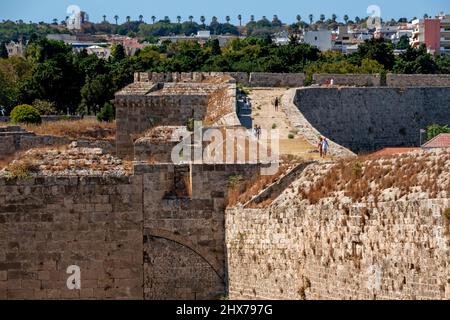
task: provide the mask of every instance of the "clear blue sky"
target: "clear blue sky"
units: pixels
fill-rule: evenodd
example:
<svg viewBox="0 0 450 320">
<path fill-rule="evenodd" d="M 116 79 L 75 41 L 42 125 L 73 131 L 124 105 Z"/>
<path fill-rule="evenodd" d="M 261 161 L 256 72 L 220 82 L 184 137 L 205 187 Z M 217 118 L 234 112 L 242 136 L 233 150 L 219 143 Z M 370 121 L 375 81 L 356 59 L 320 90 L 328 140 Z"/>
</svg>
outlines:
<svg viewBox="0 0 450 320">
<path fill-rule="evenodd" d="M 6 19 L 15 20 L 21 19 L 25 21 L 43 21 L 50 22 L 54 18 L 61 20 L 67 16 L 66 10 L 69 5 L 77 5 L 89 14 L 91 21 L 100 21 L 105 13 L 111 22 L 115 14 L 119 15 L 120 21 L 124 21 L 127 15 L 131 16 L 135 21 L 141 13 L 147 22 L 152 15 L 162 18 L 167 15 L 174 20 L 178 14 L 185 19 L 190 15 L 194 16 L 197 21 L 200 15 L 205 15 L 208 22 L 214 14 L 222 22 L 226 15 L 230 15 L 233 22 L 237 21 L 236 16 L 242 13 L 244 22 L 248 21 L 251 14 L 255 15 L 257 19 L 264 15 L 270 18 L 276 13 L 283 22 L 294 22 L 298 13 L 306 20 L 310 13 L 314 14 L 316 20 L 322 12 L 328 17 L 333 13 L 337 14 L 338 19 L 342 19 L 343 15 L 347 14 L 352 18 L 356 16 L 363 17 L 367 16 L 367 6 L 374 4 L 381 8 L 381 15 L 383 19 L 387 19 L 404 17 L 411 18 L 415 16 L 422 17 L 425 12 L 433 16 L 442 11 L 450 13 L 450 0 L 314 0 L 181 0 L 33 0 L 0 0 L 0 20 Z"/>
</svg>

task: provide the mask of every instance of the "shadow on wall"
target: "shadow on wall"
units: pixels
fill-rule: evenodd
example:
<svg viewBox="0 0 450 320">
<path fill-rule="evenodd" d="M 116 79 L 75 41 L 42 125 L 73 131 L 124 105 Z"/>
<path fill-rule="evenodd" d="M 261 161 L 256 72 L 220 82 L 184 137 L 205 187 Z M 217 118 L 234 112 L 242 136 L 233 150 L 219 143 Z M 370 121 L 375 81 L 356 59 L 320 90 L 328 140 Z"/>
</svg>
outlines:
<svg viewBox="0 0 450 320">
<path fill-rule="evenodd" d="M 375 87 L 373 88 L 305 88 L 297 90 L 295 104 L 312 126 L 335 142 L 355 152 L 367 152 L 386 147 L 403 147 L 418 146 L 420 142 L 420 129 L 433 123 L 444 124 L 450 124 L 450 87 L 433 87 L 397 88 Z"/>
</svg>

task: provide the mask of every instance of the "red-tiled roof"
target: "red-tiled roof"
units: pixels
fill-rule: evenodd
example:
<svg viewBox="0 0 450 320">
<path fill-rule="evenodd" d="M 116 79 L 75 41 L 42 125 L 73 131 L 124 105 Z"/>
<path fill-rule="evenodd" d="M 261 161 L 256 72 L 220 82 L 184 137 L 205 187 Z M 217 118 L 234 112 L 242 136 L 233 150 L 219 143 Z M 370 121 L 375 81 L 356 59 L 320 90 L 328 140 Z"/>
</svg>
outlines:
<svg viewBox="0 0 450 320">
<path fill-rule="evenodd" d="M 421 149 L 418 147 L 393 147 L 389 148 L 385 148 L 376 152 L 370 155 L 375 157 L 379 156 L 382 156 L 398 154 L 412 151 Z"/>
<path fill-rule="evenodd" d="M 440 134 L 429 141 L 422 146 L 424 148 L 450 148 L 450 133 L 442 133 Z"/>
</svg>

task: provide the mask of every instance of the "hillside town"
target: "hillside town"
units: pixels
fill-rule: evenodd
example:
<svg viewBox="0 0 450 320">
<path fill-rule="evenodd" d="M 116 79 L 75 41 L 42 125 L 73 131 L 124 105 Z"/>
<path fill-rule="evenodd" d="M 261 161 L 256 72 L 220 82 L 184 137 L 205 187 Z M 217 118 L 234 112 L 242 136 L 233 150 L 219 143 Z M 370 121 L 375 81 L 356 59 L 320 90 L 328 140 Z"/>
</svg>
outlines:
<svg viewBox="0 0 450 320">
<path fill-rule="evenodd" d="M 309 15 L 309 23 L 303 21 L 300 15 L 297 16 L 297 22 L 290 25 L 282 23 L 275 14 L 272 21 L 264 17 L 257 22 L 253 16 L 247 25 L 242 25 L 242 16 L 239 16 L 240 26 L 234 26 L 229 23 L 230 17 L 226 17 L 228 28 L 222 28 L 221 33 L 217 32 L 218 21 L 216 16 L 208 27 L 205 23 L 205 17 L 201 17 L 202 24 L 198 24 L 190 17 L 189 22 L 182 22 L 191 25 L 188 32 L 177 34 L 173 32 L 165 34 L 164 25 L 172 25 L 171 20 L 167 17 L 159 21 L 161 30 L 155 29 L 151 34 L 152 42 L 146 37 L 141 36 L 145 31 L 143 16 L 140 16 L 138 21 L 131 21 L 131 17 L 127 16 L 127 22 L 116 29 L 119 16 L 115 16 L 116 25 L 111 25 L 105 18 L 101 24 L 93 24 L 89 22 L 87 13 L 81 11 L 77 16 L 52 25 L 47 35 L 47 39 L 63 41 L 67 44 L 71 45 L 74 51 L 85 50 L 90 54 L 94 54 L 101 58 L 106 59 L 110 57 L 112 45 L 119 44 L 124 47 L 127 55 L 134 55 L 136 51 L 152 44 L 161 45 L 164 41 L 175 42 L 189 40 L 193 40 L 203 44 L 212 39 L 217 39 L 221 47 L 232 39 L 238 38 L 242 39 L 258 33 L 269 35 L 276 44 L 285 45 L 292 41 L 309 44 L 318 48 L 322 51 L 335 51 L 347 54 L 355 52 L 359 45 L 372 38 L 389 40 L 394 44 L 396 54 L 404 52 L 408 44 L 415 48 L 425 44 L 428 52 L 434 54 L 450 54 L 450 14 L 440 13 L 433 17 L 426 14 L 421 18 L 392 20 L 370 25 L 370 17 L 363 20 L 357 17 L 352 22 L 346 14 L 343 22 L 338 22 L 334 14 L 328 21 L 323 14 L 317 22 L 313 22 L 313 16 Z M 27 44 L 26 40 L 21 39 L 16 41 L 12 40 L 5 45 L 9 56 L 23 56 Z M 177 17 L 178 24 L 181 24 L 181 17 Z M 118 28 L 121 34 L 113 34 Z M 93 33 L 92 25 L 98 26 Z M 152 16 L 153 24 L 157 17 Z M 52 29 L 59 33 L 51 33 Z M 81 23 L 74 23 L 74 19 Z M 14 23 L 6 21 L 2 23 Z"/>
</svg>

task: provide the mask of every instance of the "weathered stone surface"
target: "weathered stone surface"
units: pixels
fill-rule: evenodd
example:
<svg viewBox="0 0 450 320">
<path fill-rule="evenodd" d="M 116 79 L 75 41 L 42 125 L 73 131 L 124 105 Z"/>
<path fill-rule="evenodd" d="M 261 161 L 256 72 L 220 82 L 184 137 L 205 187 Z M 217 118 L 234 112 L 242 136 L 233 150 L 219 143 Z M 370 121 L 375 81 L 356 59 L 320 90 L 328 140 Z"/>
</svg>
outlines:
<svg viewBox="0 0 450 320">
<path fill-rule="evenodd" d="M 391 88 L 382 87 L 374 88 L 311 88 L 297 89 L 294 102 L 307 122 L 320 133 L 338 144 L 355 152 L 376 150 L 385 147 L 418 146 L 420 139 L 419 130 L 435 123 L 444 124 L 450 123 L 450 87 Z"/>
</svg>

